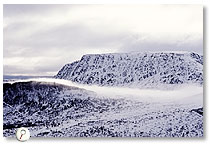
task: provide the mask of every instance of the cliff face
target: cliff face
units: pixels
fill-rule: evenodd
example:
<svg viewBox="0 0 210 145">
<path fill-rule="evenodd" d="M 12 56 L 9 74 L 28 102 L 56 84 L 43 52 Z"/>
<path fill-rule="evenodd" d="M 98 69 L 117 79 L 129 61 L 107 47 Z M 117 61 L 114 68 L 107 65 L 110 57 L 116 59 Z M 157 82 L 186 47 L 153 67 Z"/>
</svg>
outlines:
<svg viewBox="0 0 210 145">
<path fill-rule="evenodd" d="M 103 54 L 97 54 L 85 55 L 78 61 L 65 65 L 58 73 L 55 78 L 70 80 L 76 82 L 86 84 L 96 84 L 102 86 L 155 86 L 163 84 L 186 84 L 190 83 L 203 84 L 203 56 L 195 53 L 185 52 L 160 52 L 156 53 L 148 52 L 146 53 L 125 53 Z"/>
</svg>

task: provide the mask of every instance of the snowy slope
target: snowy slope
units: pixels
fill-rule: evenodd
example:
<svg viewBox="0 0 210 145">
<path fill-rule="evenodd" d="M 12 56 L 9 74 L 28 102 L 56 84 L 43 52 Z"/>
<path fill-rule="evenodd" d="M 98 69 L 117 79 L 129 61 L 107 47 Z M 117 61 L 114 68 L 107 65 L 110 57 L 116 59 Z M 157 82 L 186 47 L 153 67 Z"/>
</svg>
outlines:
<svg viewBox="0 0 210 145">
<path fill-rule="evenodd" d="M 31 136 L 60 137 L 199 137 L 203 136 L 203 132 L 202 97 L 203 96 L 202 87 L 196 86 L 188 86 L 171 91 L 162 90 L 141 90 L 129 88 L 130 92 L 124 88 L 116 88 L 117 90 L 107 87 L 101 87 L 80 85 L 80 89 L 73 83 L 66 81 L 55 79 L 37 79 L 39 80 L 11 83 L 4 83 L 4 125 L 4 136 L 15 136 L 15 129 L 21 126 L 28 127 L 31 132 Z M 96 89 L 96 93 L 92 91 Z M 189 91 L 190 89 L 194 91 Z"/>
<path fill-rule="evenodd" d="M 144 87 L 151 87 L 155 88 L 165 84 L 169 86 L 175 84 L 186 84 L 190 83 L 203 84 L 203 56 L 195 53 L 185 52 L 147 52 L 145 53 L 124 53 L 102 54 L 95 54 L 85 55 L 78 61 L 65 65 L 58 73 L 55 78 L 70 80 L 76 82 L 86 84 L 96 84 L 102 86 L 117 86 Z"/>
</svg>

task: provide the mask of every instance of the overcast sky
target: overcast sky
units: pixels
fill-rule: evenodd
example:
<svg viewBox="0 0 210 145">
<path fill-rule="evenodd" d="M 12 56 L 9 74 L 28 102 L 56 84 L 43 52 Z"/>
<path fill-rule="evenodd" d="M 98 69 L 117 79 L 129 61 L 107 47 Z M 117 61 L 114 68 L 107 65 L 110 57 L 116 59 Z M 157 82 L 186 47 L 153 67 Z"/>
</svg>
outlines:
<svg viewBox="0 0 210 145">
<path fill-rule="evenodd" d="M 4 5 L 3 39 L 4 45 L 3 52 L 4 50 L 4 75 L 55 75 L 60 68 L 65 64 L 78 60 L 85 54 L 102 53 L 132 52 L 155 51 L 192 51 L 203 54 L 203 7 L 200 5 Z"/>
</svg>

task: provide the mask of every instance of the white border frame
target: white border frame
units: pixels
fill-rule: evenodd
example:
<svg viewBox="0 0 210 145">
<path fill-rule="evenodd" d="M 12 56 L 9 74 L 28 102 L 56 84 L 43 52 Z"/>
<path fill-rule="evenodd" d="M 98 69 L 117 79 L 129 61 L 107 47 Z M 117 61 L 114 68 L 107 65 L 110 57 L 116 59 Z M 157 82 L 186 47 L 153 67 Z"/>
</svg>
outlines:
<svg viewBox="0 0 210 145">
<path fill-rule="evenodd" d="M 52 0 L 1 0 L 0 11 L 0 24 L 1 28 L 0 30 L 1 36 L 0 34 L 1 42 L 0 40 L 1 50 L 1 54 L 0 52 L 1 57 L 0 61 L 1 61 L 0 73 L 1 77 L 0 76 L 0 81 L 3 82 L 3 4 L 202 4 L 204 7 L 204 45 L 203 43 L 204 49 L 204 137 L 202 138 L 31 138 L 27 143 L 36 145 L 38 144 L 42 145 L 47 144 L 56 145 L 61 143 L 64 144 L 71 144 L 84 145 L 82 144 L 91 145 L 106 144 L 113 145 L 118 144 L 125 145 L 129 144 L 136 145 L 134 144 L 148 145 L 152 144 L 161 145 L 177 145 L 175 144 L 184 145 L 188 144 L 192 145 L 205 144 L 210 143 L 209 134 L 210 129 L 208 124 L 210 116 L 207 115 L 209 111 L 208 112 L 209 106 L 208 89 L 209 83 L 207 74 L 209 74 L 209 67 L 210 63 L 208 63 L 210 58 L 209 53 L 210 49 L 208 49 L 208 35 L 207 37 L 209 31 L 207 27 L 209 22 L 208 18 L 208 11 L 210 7 L 210 3 L 209 0 L 202 0 L 204 1 L 196 0 Z M 3 83 L 0 83 L 0 97 L 1 95 L 0 104 L 0 143 L 5 145 L 6 144 L 18 144 L 23 143 L 18 141 L 14 138 L 4 138 L 3 135 Z"/>
</svg>

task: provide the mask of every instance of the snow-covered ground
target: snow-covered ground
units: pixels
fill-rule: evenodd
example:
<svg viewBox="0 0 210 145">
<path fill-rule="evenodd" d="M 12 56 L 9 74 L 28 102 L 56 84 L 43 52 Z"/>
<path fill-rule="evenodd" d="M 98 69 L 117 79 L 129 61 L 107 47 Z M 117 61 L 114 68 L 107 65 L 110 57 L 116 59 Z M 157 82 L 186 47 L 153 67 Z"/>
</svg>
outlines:
<svg viewBox="0 0 210 145">
<path fill-rule="evenodd" d="M 88 85 L 76 83 L 68 80 L 57 79 L 49 78 L 38 78 L 36 79 L 28 79 L 9 82 L 7 83 L 23 82 L 27 82 L 32 81 L 39 82 L 54 83 L 61 84 L 67 86 L 72 86 L 76 87 L 95 92 L 98 94 L 97 97 L 104 96 L 117 99 L 120 97 L 122 98 L 126 98 L 130 100 L 133 99 L 142 101 L 155 102 L 168 102 L 173 101 L 171 102 L 177 101 L 181 101 L 186 100 L 186 103 L 195 102 L 200 105 L 202 105 L 203 101 L 203 97 L 199 97 L 200 95 L 202 96 L 203 91 L 203 87 L 199 85 L 193 84 L 178 85 L 174 85 L 173 89 L 171 88 L 167 90 L 163 89 L 162 90 L 158 89 L 142 89 L 123 87 L 109 87 L 93 85 Z"/>
<path fill-rule="evenodd" d="M 199 137 L 203 136 L 203 115 L 196 109 L 203 108 L 203 90 L 202 86 L 194 84 L 176 85 L 172 88 L 168 89 L 142 89 L 123 87 L 102 87 L 94 85 L 84 85 L 75 83 L 67 80 L 45 78 L 22 80 L 19 82 L 35 82 L 33 90 L 39 92 L 35 94 L 28 88 L 20 87 L 22 92 L 27 92 L 27 99 L 31 99 L 28 94 L 31 94 L 31 97 L 37 96 L 41 93 L 46 100 L 43 104 L 38 104 L 39 107 L 37 111 L 36 103 L 34 108 L 30 103 L 27 109 L 35 109 L 30 113 L 26 111 L 21 112 L 21 107 L 25 108 L 27 107 L 20 104 L 12 106 L 4 102 L 4 125 L 25 122 L 32 122 L 33 126 L 27 124 L 32 136 L 38 136 L 71 137 L 77 137 L 81 136 L 90 137 Z M 15 127 L 11 128 L 7 125 L 4 130 L 4 136 L 14 136 Z M 65 86 L 67 87 L 64 89 L 60 89 L 58 84 Z M 42 91 L 43 85 L 48 86 L 50 87 Z M 37 97 L 37 102 L 40 102 L 40 97 Z M 49 99 L 49 92 L 53 92 Z M 9 82 L 7 83 L 15 84 L 15 82 Z M 5 96 L 9 92 L 4 92 Z M 43 109 L 42 108 L 48 105 L 48 107 Z M 16 87 L 20 85 L 19 83 Z"/>
</svg>

